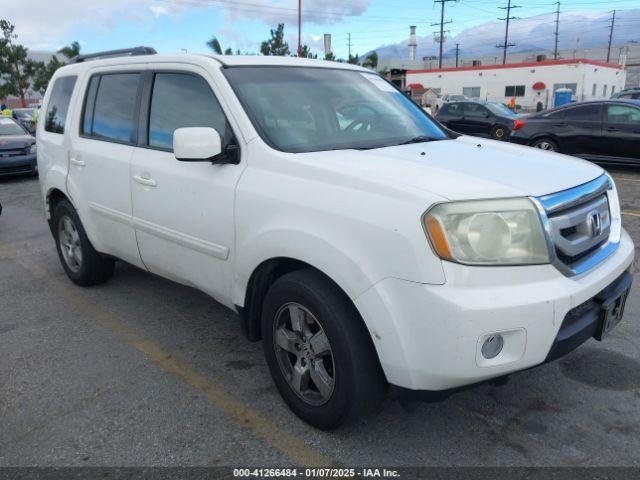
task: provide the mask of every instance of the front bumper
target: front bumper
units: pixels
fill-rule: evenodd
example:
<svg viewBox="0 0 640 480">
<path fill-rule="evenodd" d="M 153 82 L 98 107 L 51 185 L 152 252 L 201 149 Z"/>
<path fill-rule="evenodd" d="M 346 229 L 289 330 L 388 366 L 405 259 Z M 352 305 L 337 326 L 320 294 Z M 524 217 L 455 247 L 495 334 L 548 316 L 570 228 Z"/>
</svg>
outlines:
<svg viewBox="0 0 640 480">
<path fill-rule="evenodd" d="M 20 155 L 8 157 L 0 157 L 0 177 L 28 173 L 35 173 L 37 170 L 37 158 L 36 154 L 31 154 L 27 155 Z"/>
<path fill-rule="evenodd" d="M 354 300 L 368 327 L 388 381 L 392 384 L 406 389 L 440 391 L 484 381 L 544 363 L 549 355 L 568 312 L 590 300 L 621 276 L 632 265 L 634 253 L 633 242 L 624 230 L 616 253 L 583 275 L 567 278 L 551 265 L 512 267 L 470 267 L 443 261 L 447 283 L 443 285 L 427 285 L 391 278 L 381 281 Z M 505 340 L 504 348 L 497 357 L 487 360 L 481 355 L 481 347 L 487 335 L 501 333 Z"/>
</svg>

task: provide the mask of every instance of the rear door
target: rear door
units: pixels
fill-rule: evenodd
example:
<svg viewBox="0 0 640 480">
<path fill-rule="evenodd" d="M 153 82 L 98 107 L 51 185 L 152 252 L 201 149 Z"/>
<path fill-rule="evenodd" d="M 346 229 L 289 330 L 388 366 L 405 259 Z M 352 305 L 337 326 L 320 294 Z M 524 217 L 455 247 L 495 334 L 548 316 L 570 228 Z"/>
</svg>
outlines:
<svg viewBox="0 0 640 480">
<path fill-rule="evenodd" d="M 601 113 L 602 104 L 598 103 L 588 103 L 590 104 L 578 105 L 565 109 L 562 120 L 553 122 L 552 125 L 552 130 L 555 136 L 560 142 L 560 150 L 564 153 L 568 154 L 589 156 L 597 153 L 601 139 L 601 128 L 602 124 Z"/>
<path fill-rule="evenodd" d="M 177 65 L 172 70 L 149 72 L 145 84 L 140 140 L 132 159 L 130 178 L 133 203 L 133 220 L 142 260 L 149 270 L 170 279 L 199 288 L 223 303 L 229 304 L 232 271 L 230 260 L 234 243 L 234 206 L 235 188 L 243 169 L 243 164 L 222 164 L 214 165 L 209 162 L 186 162 L 177 160 L 173 152 L 173 134 L 175 129 L 185 127 L 212 127 L 220 133 L 223 147 L 238 142 L 214 89 L 210 74 L 196 66 Z"/>
<path fill-rule="evenodd" d="M 133 146 L 137 140 L 137 127 L 141 80 L 141 73 L 137 71 L 118 71 L 108 70 L 92 73 L 83 87 L 85 95 L 80 125 L 73 133 L 73 139 L 69 154 L 68 189 L 77 207 L 90 239 L 97 250 L 113 255 L 137 266 L 142 267 L 134 231 L 131 222 L 132 209 L 129 176 L 130 161 L 133 154 Z"/>
<path fill-rule="evenodd" d="M 464 114 L 462 122 L 463 127 L 466 133 L 473 135 L 487 136 L 491 133 L 491 128 L 493 123 L 492 119 L 492 115 L 487 108 L 480 104 L 474 103 L 464 103 Z"/>
<path fill-rule="evenodd" d="M 602 129 L 602 145 L 600 155 L 608 157 L 616 157 L 627 160 L 632 160 L 640 162 L 640 108 L 632 105 L 618 104 L 605 104 L 604 119 Z"/>
</svg>

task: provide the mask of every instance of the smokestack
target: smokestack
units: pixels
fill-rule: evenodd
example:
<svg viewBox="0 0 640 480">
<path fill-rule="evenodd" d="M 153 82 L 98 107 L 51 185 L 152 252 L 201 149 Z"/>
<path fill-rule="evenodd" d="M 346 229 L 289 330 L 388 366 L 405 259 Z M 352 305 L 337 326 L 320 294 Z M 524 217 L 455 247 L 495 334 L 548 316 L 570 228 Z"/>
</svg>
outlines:
<svg viewBox="0 0 640 480">
<path fill-rule="evenodd" d="M 415 61 L 417 45 L 416 38 L 416 26 L 410 26 L 410 30 L 409 45 L 408 43 L 409 49 L 409 59 L 413 61 L 414 59 Z"/>
<path fill-rule="evenodd" d="M 330 54 L 331 52 L 331 34 L 326 34 L 328 33 L 324 34 L 324 49 L 325 55 Z"/>
</svg>

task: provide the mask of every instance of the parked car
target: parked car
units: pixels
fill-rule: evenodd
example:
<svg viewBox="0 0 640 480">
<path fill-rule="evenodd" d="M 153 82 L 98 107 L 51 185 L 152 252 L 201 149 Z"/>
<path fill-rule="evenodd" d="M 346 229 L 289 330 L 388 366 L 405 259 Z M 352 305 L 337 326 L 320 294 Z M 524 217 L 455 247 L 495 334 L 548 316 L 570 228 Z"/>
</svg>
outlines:
<svg viewBox="0 0 640 480">
<path fill-rule="evenodd" d="M 596 165 L 562 155 L 465 136 L 451 136 L 392 84 L 369 70 L 354 65 L 288 57 L 161 55 L 141 46 L 105 60 L 86 55 L 56 71 L 47 90 L 37 134 L 42 196 L 63 269 L 73 282 L 85 286 L 103 283 L 113 275 L 115 258 L 205 292 L 238 314 L 242 328 L 250 340 L 262 340 L 269 370 L 280 393 L 293 412 L 314 426 L 329 429 L 373 412 L 390 389 L 398 396 L 421 394 L 445 396 L 459 387 L 498 378 L 558 358 L 593 336 L 600 340 L 620 321 L 630 287 L 634 245 L 623 228 L 614 180 Z"/>
<path fill-rule="evenodd" d="M 29 173 L 33 174 L 37 173 L 36 150 L 35 138 L 31 135 L 17 122 L 13 118 L 0 116 L 0 177 L 4 176 Z"/>
<path fill-rule="evenodd" d="M 451 130 L 459 133 L 484 137 L 488 137 L 498 140 L 508 140 L 511 131 L 520 128 L 521 123 L 520 116 L 502 104 L 495 102 L 475 101 L 454 102 L 445 104 L 437 113 L 436 118 Z"/>
<path fill-rule="evenodd" d="M 532 115 L 522 119 L 520 128 L 511 135 L 512 142 L 536 147 L 542 149 L 581 157 L 596 162 L 623 165 L 640 165 L 640 100 L 608 100 L 576 103 Z"/>
<path fill-rule="evenodd" d="M 629 88 L 620 91 L 611 96 L 611 99 L 640 99 L 640 88 Z"/>
<path fill-rule="evenodd" d="M 13 110 L 13 115 L 14 119 L 18 121 L 30 134 L 35 135 L 35 115 L 36 109 L 32 108 L 18 108 Z"/>
</svg>

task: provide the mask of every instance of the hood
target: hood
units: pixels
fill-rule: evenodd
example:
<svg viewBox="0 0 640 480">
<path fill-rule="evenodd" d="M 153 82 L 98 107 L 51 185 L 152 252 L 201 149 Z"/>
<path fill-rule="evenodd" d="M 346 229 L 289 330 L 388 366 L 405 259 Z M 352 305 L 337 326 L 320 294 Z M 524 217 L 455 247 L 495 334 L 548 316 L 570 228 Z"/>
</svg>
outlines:
<svg viewBox="0 0 640 480">
<path fill-rule="evenodd" d="M 35 143 L 35 138 L 29 135 L 26 134 L 22 135 L 0 135 L 0 150 L 15 150 L 25 148 Z"/>
<path fill-rule="evenodd" d="M 451 200 L 457 200 L 525 196 L 540 196 L 568 189 L 592 180 L 603 174 L 603 169 L 589 162 L 572 157 L 523 146 L 466 136 L 455 139 L 404 145 L 371 150 L 347 150 L 309 153 L 304 156 L 317 156 L 316 163 L 333 170 L 338 174 L 352 175 L 360 179 L 412 190 L 421 190 Z"/>
</svg>

